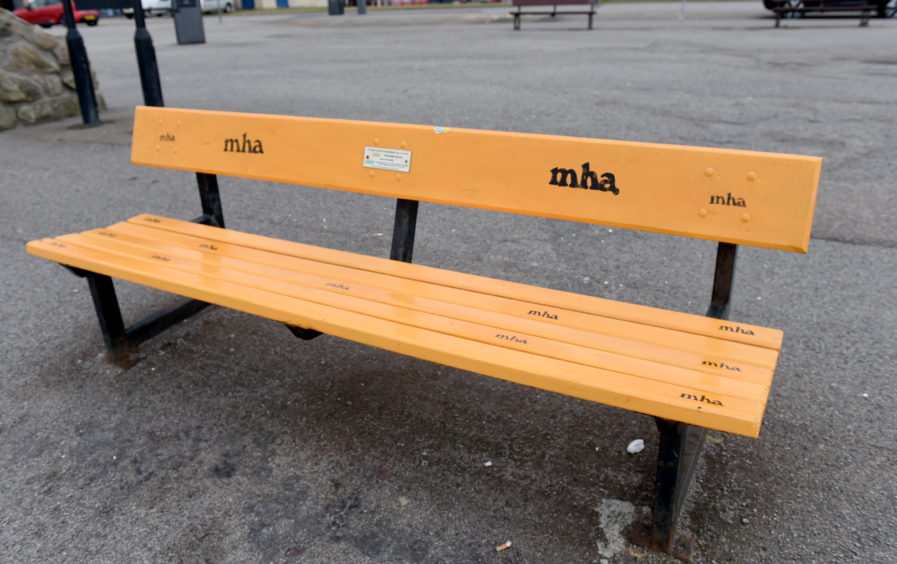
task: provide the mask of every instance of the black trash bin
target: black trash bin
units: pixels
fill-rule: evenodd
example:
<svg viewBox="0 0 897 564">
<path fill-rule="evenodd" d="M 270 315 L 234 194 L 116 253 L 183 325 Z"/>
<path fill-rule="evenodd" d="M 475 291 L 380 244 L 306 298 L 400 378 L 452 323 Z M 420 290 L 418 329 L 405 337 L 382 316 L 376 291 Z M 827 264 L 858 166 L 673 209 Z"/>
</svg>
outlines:
<svg viewBox="0 0 897 564">
<path fill-rule="evenodd" d="M 177 41 L 179 45 L 186 44 L 205 43 L 204 29 L 203 24 L 200 0 L 173 0 L 172 5 L 172 15 L 174 22 Z"/>
<path fill-rule="evenodd" d="M 329 15 L 344 15 L 345 6 L 343 0 L 328 0 L 328 11 Z"/>
</svg>

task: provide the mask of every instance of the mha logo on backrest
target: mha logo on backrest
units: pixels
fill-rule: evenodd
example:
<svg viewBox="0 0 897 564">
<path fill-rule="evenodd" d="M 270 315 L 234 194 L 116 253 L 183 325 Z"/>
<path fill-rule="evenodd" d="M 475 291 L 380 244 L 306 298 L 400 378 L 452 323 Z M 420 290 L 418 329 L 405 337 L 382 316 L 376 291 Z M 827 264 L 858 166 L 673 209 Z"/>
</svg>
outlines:
<svg viewBox="0 0 897 564">
<path fill-rule="evenodd" d="M 557 167 L 550 170 L 551 174 L 549 185 L 563 187 L 577 188 L 610 192 L 617 196 L 620 191 L 615 182 L 615 174 L 608 172 L 603 173 L 600 178 L 595 171 L 590 170 L 590 163 L 586 162 L 581 165 L 581 174 L 578 176 L 576 170 Z"/>
<path fill-rule="evenodd" d="M 734 196 L 730 191 L 726 196 L 718 195 L 710 195 L 709 204 L 714 205 L 720 205 L 740 207 L 747 207 L 745 199 L 740 197 Z"/>
<path fill-rule="evenodd" d="M 248 137 L 247 133 L 243 133 L 241 138 L 228 138 L 224 140 L 223 152 L 229 152 L 259 154 L 264 154 L 263 146 L 261 140 L 253 140 Z"/>
</svg>

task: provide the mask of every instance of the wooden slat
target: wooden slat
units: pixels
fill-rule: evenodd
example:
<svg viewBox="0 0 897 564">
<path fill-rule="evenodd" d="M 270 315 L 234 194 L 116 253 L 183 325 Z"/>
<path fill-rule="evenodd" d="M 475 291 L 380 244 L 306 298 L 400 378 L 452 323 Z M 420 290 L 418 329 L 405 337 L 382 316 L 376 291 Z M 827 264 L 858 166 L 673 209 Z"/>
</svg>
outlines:
<svg viewBox="0 0 897 564">
<path fill-rule="evenodd" d="M 123 242 L 95 232 L 57 237 L 60 242 L 106 253 L 111 257 L 135 258 L 148 261 L 164 255 L 166 264 L 171 268 L 305 300 L 315 303 L 451 335 L 567 361 L 629 374 L 652 380 L 678 383 L 709 394 L 724 394 L 755 401 L 765 401 L 769 386 L 675 367 L 659 362 L 652 362 L 597 350 L 510 330 L 494 317 L 480 323 L 464 321 L 453 315 L 440 315 L 418 309 L 387 304 L 367 298 L 363 289 L 348 280 L 306 277 L 299 283 L 296 273 L 233 259 L 227 260 L 193 251 L 176 256 L 161 254 L 161 250 Z"/>
<path fill-rule="evenodd" d="M 148 254 L 144 258 L 119 252 L 105 252 L 79 244 L 87 236 L 68 236 L 75 244 L 57 240 L 32 241 L 28 245 L 28 252 L 51 260 L 228 307 L 286 323 L 311 328 L 366 344 L 535 387 L 706 427 L 757 437 L 765 403 L 765 394 L 756 400 L 720 393 L 704 393 L 699 387 L 648 379 L 511 348 L 504 342 L 491 344 L 413 325 L 408 320 L 418 323 L 423 314 L 368 302 L 368 306 L 382 309 L 378 315 L 367 315 L 287 295 L 297 291 L 297 286 L 203 263 L 198 264 L 178 258 Z M 452 334 L 471 330 L 475 325 L 432 317 L 429 322 L 445 325 Z M 733 382 L 733 388 L 744 394 L 750 388 L 745 382 Z M 724 380 L 704 374 L 703 385 Z M 331 292 L 318 291 L 314 299 L 322 299 Z M 261 284 L 277 291 L 264 290 L 254 286 Z M 100 236 L 90 236 L 91 241 L 102 240 Z"/>
<path fill-rule="evenodd" d="M 208 244 L 223 244 L 257 249 L 319 262 L 350 267 L 395 277 L 510 299 L 522 304 L 516 311 L 504 312 L 529 317 L 529 311 L 540 309 L 552 315 L 558 315 L 557 324 L 566 324 L 570 312 L 630 322 L 768 348 L 777 351 L 781 348 L 782 331 L 735 322 L 725 322 L 705 317 L 537 287 L 446 270 L 339 251 L 230 230 L 222 230 L 194 223 L 148 214 L 141 214 L 128 222 L 206 239 Z M 769 360 L 758 364 L 771 367 L 775 360 Z"/>
<path fill-rule="evenodd" d="M 390 304 L 477 323 L 496 325 L 519 332 L 624 355 L 768 385 L 777 356 L 776 351 L 715 339 L 584 314 L 576 314 L 585 319 L 581 324 L 559 324 L 556 320 L 526 315 L 535 305 L 484 293 L 462 290 L 340 266 L 237 246 L 123 222 L 91 233 L 98 237 L 114 238 L 146 249 L 198 260 L 206 260 L 213 264 L 276 276 L 325 290 L 333 282 L 332 290 Z"/>
<path fill-rule="evenodd" d="M 796 251 L 807 250 L 821 163 L 820 158 L 744 151 L 425 126 L 143 107 L 136 111 L 131 161 L 136 164 L 267 180 L 594 223 Z M 407 160 L 407 172 L 387 169 L 391 164 L 372 159 L 372 150 L 392 150 L 400 166 Z M 570 188 L 574 180 L 609 190 Z"/>
<path fill-rule="evenodd" d="M 565 328 L 537 320 L 525 319 L 479 309 L 473 303 L 463 304 L 450 303 L 423 294 L 439 294 L 421 283 L 397 281 L 391 288 L 366 285 L 366 272 L 358 273 L 348 268 L 318 270 L 313 262 L 284 259 L 283 255 L 273 255 L 254 250 L 234 249 L 218 247 L 214 250 L 199 250 L 203 244 L 193 244 L 188 248 L 174 244 L 165 244 L 121 233 L 113 228 L 83 233 L 80 244 L 94 248 L 134 252 L 114 245 L 121 244 L 137 248 L 146 253 L 161 253 L 167 256 L 202 263 L 204 269 L 214 266 L 243 272 L 335 294 L 324 301 L 304 295 L 305 299 L 342 307 L 346 306 L 345 297 L 350 296 L 383 304 L 494 328 L 502 333 L 526 339 L 531 345 L 540 338 L 561 343 L 562 347 L 552 346 L 553 351 L 567 351 L 570 360 L 615 370 L 628 371 L 620 363 L 622 357 L 639 374 L 664 371 L 657 364 L 700 371 L 718 377 L 742 381 L 761 387 L 765 394 L 772 380 L 772 366 L 759 366 L 726 358 L 728 367 L 707 365 L 703 361 L 710 352 L 733 345 L 725 342 L 721 348 L 710 339 L 704 339 L 707 350 L 690 351 L 648 344 L 638 340 L 638 333 L 631 339 L 609 336 L 600 332 Z M 759 351 L 765 357 L 769 350 L 739 345 L 741 354 L 749 357 L 752 351 Z M 580 352 L 565 345 L 589 348 L 588 352 Z M 492 341 L 497 331 L 492 331 L 488 338 Z M 476 301 L 476 294 L 471 294 L 471 303 Z"/>
</svg>

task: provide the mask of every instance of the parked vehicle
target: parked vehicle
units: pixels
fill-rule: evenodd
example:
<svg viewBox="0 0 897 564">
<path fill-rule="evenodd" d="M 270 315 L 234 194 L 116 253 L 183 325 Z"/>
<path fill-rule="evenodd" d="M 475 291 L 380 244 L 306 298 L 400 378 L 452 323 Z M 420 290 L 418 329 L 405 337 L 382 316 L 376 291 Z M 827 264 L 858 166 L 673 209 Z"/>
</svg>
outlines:
<svg viewBox="0 0 897 564">
<path fill-rule="evenodd" d="M 220 11 L 226 13 L 234 12 L 234 0 L 200 0 L 201 9 L 203 13 L 207 13 Z"/>
<path fill-rule="evenodd" d="M 145 16 L 155 15 L 160 16 L 171 13 L 172 9 L 172 1 L 178 0 L 142 0 L 142 4 Z M 220 11 L 227 13 L 234 12 L 234 0 L 200 0 L 200 6 L 203 13 L 210 13 Z M 133 8 L 125 8 L 123 11 L 127 18 L 133 18 Z"/>
<path fill-rule="evenodd" d="M 46 28 L 63 23 L 63 16 L 64 8 L 61 0 L 33 0 L 24 7 L 14 10 L 15 15 L 30 23 Z M 96 26 L 100 17 L 99 12 L 94 10 L 78 10 L 75 6 L 75 2 L 71 1 L 75 23 L 84 23 L 90 26 Z"/>
<path fill-rule="evenodd" d="M 144 15 L 149 16 L 153 15 L 162 16 L 171 12 L 172 6 L 172 0 L 141 0 Z M 134 17 L 133 8 L 123 8 L 124 15 L 130 19 Z"/>
<path fill-rule="evenodd" d="M 876 16 L 883 18 L 889 18 L 894 17 L 897 12 L 897 0 L 825 0 L 827 5 L 851 6 L 855 5 L 859 7 L 864 5 L 873 4 L 877 5 L 877 9 Z M 763 0 L 764 7 L 771 10 L 777 7 L 811 8 L 822 4 L 821 0 Z M 803 17 L 804 12 L 795 12 L 790 14 L 784 14 L 785 17 Z"/>
</svg>

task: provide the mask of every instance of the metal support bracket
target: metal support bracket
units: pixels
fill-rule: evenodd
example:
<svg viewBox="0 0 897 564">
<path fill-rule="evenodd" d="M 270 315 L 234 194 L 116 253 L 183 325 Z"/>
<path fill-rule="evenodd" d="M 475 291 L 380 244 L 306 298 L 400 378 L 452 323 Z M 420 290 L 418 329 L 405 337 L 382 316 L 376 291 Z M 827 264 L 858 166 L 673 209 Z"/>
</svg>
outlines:
<svg viewBox="0 0 897 564">
<path fill-rule="evenodd" d="M 87 271 L 77 268 L 63 265 L 74 274 L 87 279 L 104 342 L 114 363 L 124 367 L 134 364 L 135 360 L 132 355 L 141 343 L 159 334 L 166 329 L 194 315 L 211 304 L 197 300 L 187 300 L 176 306 L 158 311 L 129 326 L 125 326 L 112 279 L 108 276 Z"/>
<path fill-rule="evenodd" d="M 655 496 L 652 521 L 650 531 L 636 531 L 632 542 L 659 550 L 685 561 L 691 561 L 693 540 L 676 535 L 676 525 L 696 467 L 707 429 L 661 418 L 655 418 L 660 437 L 655 487 Z M 719 242 L 718 246 L 711 300 L 706 315 L 718 319 L 728 318 L 737 254 L 737 244 Z"/>
<path fill-rule="evenodd" d="M 705 316 L 719 319 L 727 319 L 729 311 L 737 256 L 737 245 L 720 242 L 718 246 L 714 278 L 710 305 Z"/>
<path fill-rule="evenodd" d="M 706 429 L 679 422 L 655 418 L 660 435 L 660 443 L 658 455 L 654 508 L 650 535 L 645 544 L 682 560 L 690 561 L 694 540 L 676 535 L 676 525 L 693 476 L 695 471 L 706 433 Z"/>
<path fill-rule="evenodd" d="M 103 338 L 114 363 L 124 366 L 128 366 L 134 363 L 131 353 L 143 342 L 159 334 L 166 329 L 190 317 L 211 304 L 193 299 L 187 300 L 176 306 L 156 312 L 128 327 L 124 324 L 113 282 L 109 276 L 66 265 L 62 265 L 77 276 L 87 279 Z M 216 174 L 196 173 L 198 188 L 203 214 L 192 221 L 198 223 L 225 228 L 220 195 Z"/>
<path fill-rule="evenodd" d="M 413 251 L 419 202 L 414 200 L 397 199 L 394 226 L 390 259 L 405 262 L 412 262 Z"/>
<path fill-rule="evenodd" d="M 127 362 L 129 355 L 130 345 L 126 328 L 123 321 L 112 280 L 108 276 L 92 274 L 87 274 L 87 280 L 104 341 L 116 364 L 122 364 Z"/>
<path fill-rule="evenodd" d="M 196 173 L 198 187 L 203 213 L 204 214 L 192 220 L 193 222 L 223 228 L 225 227 L 219 189 L 216 175 L 204 173 Z"/>
<path fill-rule="evenodd" d="M 308 341 L 322 335 L 323 333 L 317 330 L 304 328 L 287 324 L 285 325 L 291 332 L 295 337 Z"/>
</svg>

